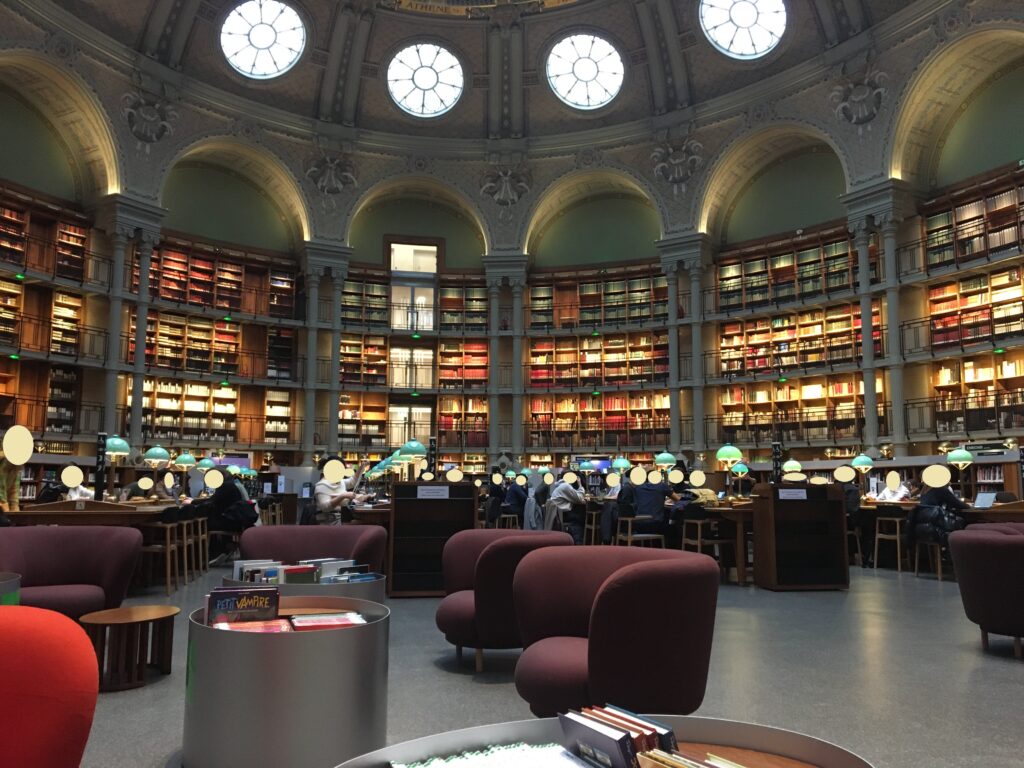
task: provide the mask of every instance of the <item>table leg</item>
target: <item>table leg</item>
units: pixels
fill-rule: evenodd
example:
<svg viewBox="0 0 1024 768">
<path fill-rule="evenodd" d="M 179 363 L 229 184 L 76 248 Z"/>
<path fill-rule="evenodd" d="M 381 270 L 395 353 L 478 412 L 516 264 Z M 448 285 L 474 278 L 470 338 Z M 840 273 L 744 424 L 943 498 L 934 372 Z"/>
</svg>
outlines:
<svg viewBox="0 0 1024 768">
<path fill-rule="evenodd" d="M 163 676 L 171 674 L 174 621 L 173 616 L 154 622 L 153 635 L 153 653 L 151 659 L 151 664 L 157 667 Z"/>
<path fill-rule="evenodd" d="M 123 676 L 122 670 L 124 654 L 124 625 L 110 625 L 107 629 L 108 635 L 107 662 L 105 672 L 101 678 L 100 691 L 119 690 Z"/>
<path fill-rule="evenodd" d="M 741 519 L 735 523 L 736 530 L 735 555 L 737 574 L 737 583 L 742 586 L 747 584 L 747 566 L 746 568 L 747 554 L 745 525 Z"/>
<path fill-rule="evenodd" d="M 132 646 L 132 660 L 135 666 L 135 680 L 141 684 L 144 684 L 148 659 L 148 655 L 150 635 L 150 622 L 143 622 L 138 624 L 137 637 Z"/>
</svg>

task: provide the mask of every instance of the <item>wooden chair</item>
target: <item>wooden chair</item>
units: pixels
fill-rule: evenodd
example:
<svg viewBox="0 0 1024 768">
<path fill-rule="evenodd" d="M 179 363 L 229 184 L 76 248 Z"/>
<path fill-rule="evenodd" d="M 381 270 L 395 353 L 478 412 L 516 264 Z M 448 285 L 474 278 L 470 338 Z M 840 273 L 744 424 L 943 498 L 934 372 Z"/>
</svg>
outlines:
<svg viewBox="0 0 1024 768">
<path fill-rule="evenodd" d="M 642 516 L 622 517 L 618 518 L 617 528 L 615 540 L 616 544 L 625 544 L 625 546 L 653 546 L 657 543 L 660 548 L 665 548 L 665 538 L 663 534 L 645 533 L 634 533 L 633 528 L 634 522 L 653 519 L 648 515 L 640 515 Z M 624 522 L 626 526 L 625 533 L 623 529 Z"/>
<path fill-rule="evenodd" d="M 209 568 L 209 546 L 208 519 L 205 517 L 199 517 L 194 520 L 196 532 L 196 551 L 198 558 L 199 570 L 204 573 L 208 572 Z"/>
<path fill-rule="evenodd" d="M 178 588 L 179 581 L 178 558 L 178 525 L 174 523 L 166 523 L 154 522 L 140 524 L 139 527 L 143 534 L 144 540 L 142 550 L 143 560 L 152 560 L 162 557 L 164 561 L 166 591 L 169 596 Z M 173 570 L 173 590 L 171 584 L 172 572 Z"/>
<path fill-rule="evenodd" d="M 917 540 L 915 543 L 914 566 L 915 577 L 919 575 L 919 570 L 921 547 L 926 548 L 928 554 L 929 566 L 934 568 L 938 581 L 942 582 L 943 578 L 942 548 L 940 544 L 933 542 L 929 542 Z"/>
<path fill-rule="evenodd" d="M 685 551 L 688 545 L 694 548 L 697 553 L 703 553 L 705 545 L 713 548 L 715 558 L 718 562 L 724 579 L 727 570 L 722 566 L 721 546 L 729 546 L 735 548 L 735 541 L 730 538 L 723 538 L 717 535 L 706 535 L 704 531 L 705 526 L 712 528 L 716 527 L 719 521 L 715 519 L 683 519 L 681 550 Z M 696 529 L 695 535 L 689 532 L 694 528 Z"/>
<path fill-rule="evenodd" d="M 903 554 L 902 535 L 902 527 L 907 518 L 899 517 L 879 516 L 876 520 L 874 554 L 874 569 L 878 567 L 879 544 L 883 541 L 892 541 L 896 544 L 897 564 L 898 573 L 902 571 Z"/>
<path fill-rule="evenodd" d="M 186 584 L 198 575 L 199 571 L 196 556 L 197 542 L 195 519 L 181 520 L 178 524 L 179 530 L 179 537 L 178 541 L 181 557 L 183 580 Z"/>
<path fill-rule="evenodd" d="M 276 525 L 284 525 L 284 514 L 283 503 L 279 502 L 271 503 L 271 524 Z"/>
<path fill-rule="evenodd" d="M 261 526 L 267 526 L 272 524 L 272 514 L 271 510 L 268 506 L 267 508 L 260 508 L 259 513 L 259 518 Z"/>
<path fill-rule="evenodd" d="M 586 520 L 584 529 L 583 542 L 585 544 L 597 545 L 601 543 L 601 520 L 602 510 L 599 509 L 595 510 L 588 509 L 586 512 Z"/>
<path fill-rule="evenodd" d="M 847 538 L 853 537 L 856 546 L 855 565 L 862 566 L 864 562 L 861 541 L 861 528 L 858 526 L 852 529 L 847 529 Z"/>
<path fill-rule="evenodd" d="M 521 527 L 519 521 L 518 515 L 511 513 L 502 513 L 499 517 L 497 523 L 497 527 L 500 528 L 518 529 Z"/>
</svg>

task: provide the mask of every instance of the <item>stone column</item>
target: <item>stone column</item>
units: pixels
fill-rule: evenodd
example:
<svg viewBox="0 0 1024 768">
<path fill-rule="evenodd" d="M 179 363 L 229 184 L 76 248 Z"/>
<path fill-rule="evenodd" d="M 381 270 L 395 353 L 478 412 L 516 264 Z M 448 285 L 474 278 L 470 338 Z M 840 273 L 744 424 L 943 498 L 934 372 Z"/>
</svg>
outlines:
<svg viewBox="0 0 1024 768">
<path fill-rule="evenodd" d="M 328 424 L 327 445 L 329 453 L 336 454 L 339 450 L 339 443 L 338 430 L 339 424 L 338 403 L 340 395 L 340 348 L 342 321 L 341 316 L 341 302 L 345 276 L 332 270 L 331 342 L 330 355 L 330 372 L 329 381 L 330 387 L 328 409 Z"/>
<path fill-rule="evenodd" d="M 877 407 L 877 395 L 875 387 L 876 369 L 873 341 L 872 299 L 870 279 L 870 247 L 871 229 L 865 220 L 856 224 L 853 229 L 858 261 L 858 277 L 860 302 L 862 345 L 862 365 L 864 388 L 864 409 L 865 419 L 863 435 L 863 450 L 877 447 L 879 429 Z"/>
<path fill-rule="evenodd" d="M 706 449 L 704 426 L 705 417 L 704 396 L 703 333 L 701 293 L 702 289 L 702 265 L 692 262 L 687 265 L 690 281 L 690 308 L 692 401 L 693 439 L 695 451 L 702 451 Z"/>
<path fill-rule="evenodd" d="M 109 236 L 112 252 L 112 268 L 108 309 L 106 364 L 104 394 L 103 431 L 109 436 L 117 433 L 120 429 L 117 425 L 117 400 L 119 379 L 118 372 L 122 361 L 123 311 L 125 267 L 125 257 L 130 233 L 117 226 Z"/>
<path fill-rule="evenodd" d="M 524 394 L 522 345 L 524 332 L 524 310 L 523 295 L 524 285 L 523 280 L 518 278 L 511 281 L 513 300 L 512 317 L 513 321 L 512 374 L 513 401 L 512 406 L 512 451 L 517 455 L 523 453 L 524 439 L 523 406 Z"/>
<path fill-rule="evenodd" d="M 898 277 L 897 248 L 897 238 L 898 224 L 891 218 L 887 218 L 882 225 L 882 235 L 886 293 L 887 332 L 886 337 L 886 356 L 890 363 L 888 371 L 889 379 L 888 399 L 892 404 L 890 416 L 889 433 L 892 439 L 895 455 L 905 455 L 907 443 L 904 392 L 904 367 L 901 346 L 901 326 L 902 318 Z"/>
<path fill-rule="evenodd" d="M 498 453 L 500 438 L 499 415 L 500 361 L 500 278 L 496 279 L 488 279 L 487 285 L 488 301 L 488 331 L 489 343 L 488 366 L 488 459 L 493 461 Z"/>
<path fill-rule="evenodd" d="M 322 274 L 318 271 L 308 271 L 305 278 L 307 307 L 306 308 L 306 370 L 304 392 L 304 417 L 302 450 L 304 464 L 311 463 L 315 445 L 314 439 L 316 414 L 318 332 L 319 284 Z"/>
<path fill-rule="evenodd" d="M 669 357 L 668 372 L 668 388 L 670 411 L 670 449 L 677 453 L 681 448 L 681 413 L 679 375 L 679 362 L 678 293 L 678 267 L 675 262 L 664 264 L 667 282 L 668 353 Z"/>
<path fill-rule="evenodd" d="M 150 274 L 153 250 L 157 237 L 151 233 L 139 231 L 136 248 L 139 264 L 139 282 L 136 309 L 136 322 L 134 338 L 135 350 L 133 369 L 133 382 L 129 439 L 129 443 L 134 449 L 143 450 L 143 431 L 142 427 L 145 368 L 146 362 L 146 343 L 150 297 Z"/>
</svg>

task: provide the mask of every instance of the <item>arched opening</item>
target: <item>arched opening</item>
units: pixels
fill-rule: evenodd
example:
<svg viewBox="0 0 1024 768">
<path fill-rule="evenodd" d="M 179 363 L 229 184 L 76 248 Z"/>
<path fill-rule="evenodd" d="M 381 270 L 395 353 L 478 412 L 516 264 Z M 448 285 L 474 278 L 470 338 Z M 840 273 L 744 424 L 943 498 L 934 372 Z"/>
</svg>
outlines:
<svg viewBox="0 0 1024 768">
<path fill-rule="evenodd" d="M 715 169 L 707 180 L 701 200 L 699 229 L 715 241 L 734 242 L 805 228 L 832 221 L 846 214 L 838 198 L 847 190 L 848 173 L 842 158 L 824 135 L 805 126 L 777 125 L 752 133 L 733 143 L 712 165 Z"/>
<path fill-rule="evenodd" d="M 482 269 L 481 257 L 487 252 L 487 239 L 478 214 L 459 193 L 434 181 L 419 179 L 403 179 L 386 182 L 371 189 L 357 205 L 347 232 L 347 241 L 354 251 L 354 260 L 389 267 L 385 244 L 396 236 L 414 239 L 444 240 L 443 268 L 453 271 Z"/>
<path fill-rule="evenodd" d="M 1000 125 L 987 125 L 982 129 L 991 137 L 998 134 L 1000 146 L 983 146 L 978 134 L 970 137 L 971 150 L 962 158 L 954 159 L 952 143 L 962 142 L 968 128 L 982 128 L 976 116 L 988 112 L 989 105 L 981 98 L 983 86 L 988 82 L 994 87 L 1005 78 L 994 79 L 999 73 L 1011 77 L 1007 67 L 1014 69 L 1020 60 L 1024 33 L 1017 29 L 990 29 L 974 32 L 938 50 L 921 66 L 917 75 L 909 82 L 897 103 L 902 105 L 889 144 L 890 175 L 923 190 L 984 170 L 977 167 L 988 162 L 990 168 L 1020 156 L 1012 154 L 1014 146 L 1020 147 L 1019 125 L 1007 111 L 1019 109 L 1020 100 L 1015 93 L 1011 104 L 996 102 Z M 971 110 L 968 103 L 973 94 L 978 94 L 977 105 L 981 111 L 959 129 L 963 134 L 954 131 Z M 1010 87 L 1011 79 L 998 87 Z M 940 170 L 944 181 L 939 180 Z"/>
<path fill-rule="evenodd" d="M 183 152 L 172 165 L 164 180 L 160 202 L 168 211 L 163 228 L 217 241 L 276 251 L 291 251 L 310 236 L 309 220 L 304 199 L 292 176 L 279 160 L 265 151 L 227 139 L 201 143 Z"/>
<path fill-rule="evenodd" d="M 69 73 L 53 65 L 40 55 L 28 52 L 2 52 L 0 56 L 0 78 L 8 90 L 0 95 L 3 114 L 3 171 L 11 180 L 55 196 L 82 203 L 89 203 L 102 196 L 118 192 L 121 186 L 115 144 L 107 116 L 93 95 Z"/>
<path fill-rule="evenodd" d="M 567 176 L 545 191 L 536 204 L 529 222 L 525 242 L 534 267 L 549 268 L 635 261 L 655 261 L 658 255 L 655 243 L 662 235 L 662 221 L 647 192 L 634 180 L 624 175 L 606 171 L 599 171 Z"/>
</svg>

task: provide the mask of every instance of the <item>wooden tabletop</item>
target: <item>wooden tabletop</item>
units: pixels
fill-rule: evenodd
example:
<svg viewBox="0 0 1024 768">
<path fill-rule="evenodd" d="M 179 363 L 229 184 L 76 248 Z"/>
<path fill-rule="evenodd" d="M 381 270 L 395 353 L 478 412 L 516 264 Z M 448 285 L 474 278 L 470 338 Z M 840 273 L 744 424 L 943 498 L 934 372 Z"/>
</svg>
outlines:
<svg viewBox="0 0 1024 768">
<path fill-rule="evenodd" d="M 89 613 L 80 617 L 79 621 L 83 624 L 106 625 L 144 623 L 172 617 L 180 613 L 180 608 L 172 606 L 156 605 L 145 605 L 141 606 L 128 606 L 110 609 Z"/>
<path fill-rule="evenodd" d="M 133 526 L 158 520 L 164 507 L 133 507 L 129 505 L 117 505 L 120 509 L 77 510 L 73 508 L 55 509 L 41 509 L 37 506 L 16 512 L 9 512 L 9 516 L 16 525 L 100 525 Z"/>
</svg>

